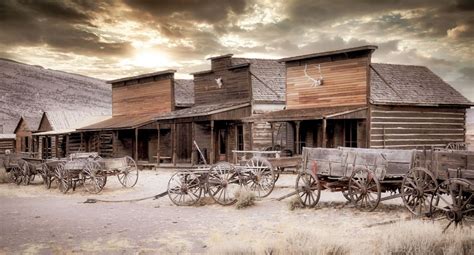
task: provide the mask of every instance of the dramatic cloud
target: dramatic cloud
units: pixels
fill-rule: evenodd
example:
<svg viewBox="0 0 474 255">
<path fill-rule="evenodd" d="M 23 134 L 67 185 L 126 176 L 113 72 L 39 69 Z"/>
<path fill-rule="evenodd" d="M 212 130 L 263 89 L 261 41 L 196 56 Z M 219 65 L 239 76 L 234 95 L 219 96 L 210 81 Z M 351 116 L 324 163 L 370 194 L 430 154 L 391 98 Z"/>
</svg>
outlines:
<svg viewBox="0 0 474 255">
<path fill-rule="evenodd" d="M 207 57 L 220 54 L 233 53 L 238 56 L 276 58 L 368 44 L 379 45 L 372 61 L 427 66 L 474 101 L 474 52 L 472 44 L 474 40 L 474 0 L 431 1 L 427 0 L 391 0 L 385 1 L 363 0 L 352 3 L 344 0 L 290 0 L 284 1 L 262 0 L 225 0 L 221 1 L 201 0 L 162 0 L 158 1 L 136 0 L 97 1 L 87 0 L 53 1 L 0 0 L 0 56 L 25 62 L 106 79 L 176 67 L 183 78 L 188 73 L 209 68 Z"/>
</svg>

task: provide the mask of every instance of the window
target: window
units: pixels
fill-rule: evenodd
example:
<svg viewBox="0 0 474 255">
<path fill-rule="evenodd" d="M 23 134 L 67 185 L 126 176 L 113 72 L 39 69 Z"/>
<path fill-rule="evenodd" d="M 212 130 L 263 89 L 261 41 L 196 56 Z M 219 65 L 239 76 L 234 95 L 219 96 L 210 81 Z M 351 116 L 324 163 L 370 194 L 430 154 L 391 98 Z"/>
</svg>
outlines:
<svg viewBox="0 0 474 255">
<path fill-rule="evenodd" d="M 238 125 L 237 128 L 237 150 L 244 150 L 244 140 L 243 127 L 242 125 Z"/>
<path fill-rule="evenodd" d="M 226 134 L 225 129 L 220 129 L 219 132 L 219 153 L 222 154 L 226 154 Z"/>
<path fill-rule="evenodd" d="M 344 123 L 344 129 L 345 137 L 344 142 L 345 140 L 344 146 L 347 147 L 357 147 L 357 121 L 353 120 L 345 120 Z"/>
</svg>

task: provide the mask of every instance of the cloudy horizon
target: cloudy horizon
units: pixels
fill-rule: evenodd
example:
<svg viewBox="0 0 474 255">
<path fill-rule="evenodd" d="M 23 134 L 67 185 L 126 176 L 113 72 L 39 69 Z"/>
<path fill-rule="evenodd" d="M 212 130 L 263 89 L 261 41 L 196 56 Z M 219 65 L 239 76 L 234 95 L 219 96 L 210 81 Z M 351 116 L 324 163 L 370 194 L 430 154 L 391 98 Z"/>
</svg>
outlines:
<svg viewBox="0 0 474 255">
<path fill-rule="evenodd" d="M 474 46 L 474 1 L 465 0 L 437 1 L 419 0 L 359 1 L 355 4 L 340 0 L 322 1 L 299 0 L 283 1 L 257 0 L 225 0 L 217 2 L 209 0 L 198 1 L 174 0 L 148 1 L 144 0 L 90 1 L 86 0 L 50 1 L 5 0 L 0 2 L 0 57 L 63 71 L 81 74 L 106 80 L 166 69 L 178 69 L 178 77 L 191 77 L 185 74 L 208 69 L 210 64 L 207 57 L 230 53 L 241 57 L 278 58 L 364 45 L 379 45 L 373 56 L 373 62 L 426 66 L 474 102 Z"/>
</svg>

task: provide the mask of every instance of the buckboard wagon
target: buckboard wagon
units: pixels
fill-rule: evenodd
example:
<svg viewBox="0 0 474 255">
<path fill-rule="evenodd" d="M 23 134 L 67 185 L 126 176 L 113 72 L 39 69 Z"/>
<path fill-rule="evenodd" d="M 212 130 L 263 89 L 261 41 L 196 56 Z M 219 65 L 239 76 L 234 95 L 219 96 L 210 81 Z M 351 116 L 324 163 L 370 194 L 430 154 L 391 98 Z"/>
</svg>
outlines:
<svg viewBox="0 0 474 255">
<path fill-rule="evenodd" d="M 440 218 L 444 217 L 457 224 L 462 223 L 463 220 L 472 220 L 474 215 L 474 200 L 473 196 L 474 184 L 474 152 L 468 151 L 446 150 L 402 150 L 380 149 L 345 148 L 330 149 L 326 148 L 303 148 L 303 155 L 302 168 L 297 175 L 295 188 L 301 202 L 306 206 L 312 207 L 318 203 L 321 194 L 321 190 L 326 189 L 336 192 L 340 191 L 348 201 L 352 203 L 359 209 L 369 211 L 375 210 L 380 202 L 394 198 L 401 197 L 405 206 L 413 214 Z M 386 192 L 391 192 L 391 195 L 382 196 Z"/>
</svg>

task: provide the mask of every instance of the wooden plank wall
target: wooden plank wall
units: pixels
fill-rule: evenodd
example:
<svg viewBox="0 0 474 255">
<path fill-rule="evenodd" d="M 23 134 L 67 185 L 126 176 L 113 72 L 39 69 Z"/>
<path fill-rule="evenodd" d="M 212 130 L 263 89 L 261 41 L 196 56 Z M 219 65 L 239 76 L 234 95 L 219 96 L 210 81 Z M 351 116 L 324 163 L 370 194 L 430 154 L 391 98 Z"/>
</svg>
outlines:
<svg viewBox="0 0 474 255">
<path fill-rule="evenodd" d="M 192 146 L 192 142 L 191 123 L 179 123 L 181 124 L 177 124 L 177 135 L 178 139 L 177 146 L 177 161 L 180 162 L 190 162 L 191 158 Z"/>
<path fill-rule="evenodd" d="M 472 123 L 468 123 L 470 124 L 466 124 L 466 143 L 468 143 L 468 149 L 474 151 L 474 124 Z"/>
<path fill-rule="evenodd" d="M 172 79 L 159 79 L 161 80 L 122 86 L 113 86 L 112 93 L 112 103 L 113 115 L 126 115 L 149 114 L 154 114 L 172 111 L 174 104 L 174 98 L 172 94 L 172 86 L 173 82 Z"/>
<path fill-rule="evenodd" d="M 250 100 L 251 93 L 249 80 L 250 82 L 249 68 L 247 67 L 230 70 L 224 69 L 219 69 L 209 73 L 204 74 L 194 75 L 195 93 L 195 105 L 209 104 L 214 103 L 220 103 L 228 101 L 245 100 Z M 223 84 L 219 89 L 215 79 L 220 77 L 222 78 Z"/>
<path fill-rule="evenodd" d="M 0 142 L 0 154 L 4 154 L 5 152 L 5 150 L 11 150 L 9 151 L 14 152 L 15 150 L 15 139 L 1 139 Z"/>
<path fill-rule="evenodd" d="M 465 142 L 465 108 L 420 107 L 373 106 L 371 109 L 371 127 L 370 148 L 421 148 L 424 146 L 431 146 L 444 147 L 450 142 Z"/>
<path fill-rule="evenodd" d="M 350 105 L 363 105 L 367 104 L 367 71 L 368 57 L 358 58 L 328 62 L 321 62 L 321 60 L 311 60 L 287 63 L 287 109 L 315 108 L 320 107 L 326 107 Z M 319 78 L 319 72 L 317 68 L 317 64 L 321 64 L 321 71 L 324 78 L 324 84 L 316 87 L 312 87 L 312 83 L 304 74 L 305 65 L 307 65 L 307 74 L 313 78 Z"/>
<path fill-rule="evenodd" d="M 29 129 L 26 122 L 22 119 L 19 128 L 17 129 L 16 136 L 16 142 L 15 147 L 17 152 L 26 152 L 25 148 L 26 146 L 25 141 L 25 137 L 28 137 L 28 145 L 29 151 L 32 151 L 32 133 Z"/>
</svg>

